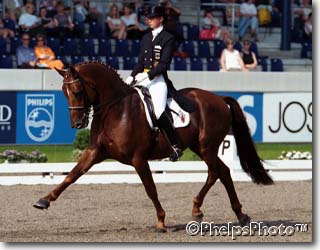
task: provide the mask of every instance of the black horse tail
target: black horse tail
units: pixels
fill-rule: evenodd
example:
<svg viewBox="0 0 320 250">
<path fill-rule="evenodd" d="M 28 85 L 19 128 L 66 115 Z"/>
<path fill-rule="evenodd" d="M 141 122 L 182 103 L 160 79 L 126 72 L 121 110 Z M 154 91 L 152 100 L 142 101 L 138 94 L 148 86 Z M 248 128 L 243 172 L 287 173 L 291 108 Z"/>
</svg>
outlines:
<svg viewBox="0 0 320 250">
<path fill-rule="evenodd" d="M 274 183 L 272 179 L 264 168 L 262 162 L 257 153 L 251 136 L 249 130 L 246 120 L 241 108 L 238 103 L 234 98 L 230 97 L 224 97 L 225 102 L 229 105 L 232 115 L 232 128 L 236 143 L 241 165 L 243 170 L 251 177 L 253 182 L 258 184 L 269 185 Z"/>
</svg>

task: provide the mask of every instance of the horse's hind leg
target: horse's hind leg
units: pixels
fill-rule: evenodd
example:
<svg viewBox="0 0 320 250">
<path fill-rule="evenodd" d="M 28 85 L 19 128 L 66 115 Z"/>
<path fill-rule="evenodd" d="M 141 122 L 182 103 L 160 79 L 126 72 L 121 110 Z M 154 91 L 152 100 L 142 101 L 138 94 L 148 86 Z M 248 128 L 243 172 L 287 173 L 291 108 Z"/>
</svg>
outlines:
<svg viewBox="0 0 320 250">
<path fill-rule="evenodd" d="M 157 192 L 149 165 L 147 161 L 140 159 L 136 159 L 138 160 L 133 160 L 133 164 L 145 188 L 146 192 L 148 196 L 152 201 L 156 209 L 157 216 L 158 220 L 156 224 L 156 232 L 166 232 L 164 220 L 165 220 L 165 212 L 160 203 Z"/>
<path fill-rule="evenodd" d="M 242 209 L 241 211 L 242 206 L 239 201 L 238 197 L 235 190 L 233 182 L 231 177 L 229 168 L 227 167 L 221 159 L 217 157 L 217 162 L 219 177 L 221 181 L 225 187 L 228 194 L 230 200 L 231 206 L 237 217 L 241 226 L 243 226 L 250 222 L 250 217 L 247 215 L 242 213 Z"/>
<path fill-rule="evenodd" d="M 192 217 L 198 220 L 202 220 L 203 214 L 200 208 L 202 205 L 205 197 L 207 193 L 210 189 L 215 183 L 218 178 L 218 175 L 216 171 L 216 156 L 210 152 L 209 154 L 208 152 L 208 157 L 206 157 L 206 153 L 202 154 L 202 158 L 206 163 L 208 167 L 208 176 L 206 181 L 204 185 L 201 189 L 197 196 L 194 197 L 193 202 Z M 197 153 L 195 149 L 194 152 L 196 152 Z"/>
<path fill-rule="evenodd" d="M 52 191 L 46 196 L 40 199 L 34 206 L 35 208 L 42 209 L 47 209 L 50 205 L 50 201 L 55 201 L 64 190 L 71 184 L 75 182 L 78 178 L 84 174 L 95 164 L 100 162 L 105 159 L 104 154 L 97 149 L 95 148 L 93 149 L 89 149 L 85 150 L 81 158 L 78 163 L 71 171 L 66 177 L 62 183 L 60 184 Z"/>
</svg>

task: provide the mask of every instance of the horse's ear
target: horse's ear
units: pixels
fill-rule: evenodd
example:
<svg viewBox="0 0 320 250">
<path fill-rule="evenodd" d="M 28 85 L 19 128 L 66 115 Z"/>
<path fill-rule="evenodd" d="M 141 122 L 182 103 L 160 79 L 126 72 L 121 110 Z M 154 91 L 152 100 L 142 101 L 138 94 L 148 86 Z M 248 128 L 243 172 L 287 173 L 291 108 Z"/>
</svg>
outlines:
<svg viewBox="0 0 320 250">
<path fill-rule="evenodd" d="M 60 69 L 56 68 L 54 69 L 63 77 L 65 77 L 66 73 L 67 75 L 68 70 L 64 69 Z"/>
<path fill-rule="evenodd" d="M 79 72 L 72 66 L 71 65 L 69 69 L 71 73 L 71 75 L 75 77 L 79 75 Z"/>
</svg>

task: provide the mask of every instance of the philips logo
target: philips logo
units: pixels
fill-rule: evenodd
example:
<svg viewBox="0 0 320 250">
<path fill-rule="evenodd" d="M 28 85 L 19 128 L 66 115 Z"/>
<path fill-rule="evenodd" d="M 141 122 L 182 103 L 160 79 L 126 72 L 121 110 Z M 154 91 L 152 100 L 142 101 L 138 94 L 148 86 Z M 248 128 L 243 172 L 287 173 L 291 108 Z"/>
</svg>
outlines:
<svg viewBox="0 0 320 250">
<path fill-rule="evenodd" d="M 34 98 L 30 99 L 27 99 L 27 106 L 53 106 L 53 99 L 51 98 Z"/>
</svg>

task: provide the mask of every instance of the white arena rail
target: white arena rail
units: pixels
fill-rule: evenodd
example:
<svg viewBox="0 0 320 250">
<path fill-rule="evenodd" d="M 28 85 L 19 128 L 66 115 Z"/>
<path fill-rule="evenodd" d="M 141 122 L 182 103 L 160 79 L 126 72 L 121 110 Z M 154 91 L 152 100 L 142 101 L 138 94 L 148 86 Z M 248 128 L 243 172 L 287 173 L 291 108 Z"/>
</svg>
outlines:
<svg viewBox="0 0 320 250">
<path fill-rule="evenodd" d="M 5 163 L 0 165 L 0 185 L 16 185 L 21 184 L 25 185 L 46 184 L 57 184 L 63 181 L 66 175 L 77 163 L 25 163 L 11 164 Z M 182 161 L 174 163 L 166 161 L 151 161 L 150 165 L 153 176 L 156 183 L 172 183 L 195 182 L 205 182 L 207 175 L 207 167 L 204 162 L 198 161 Z M 78 179 L 76 184 L 101 184 L 124 183 L 141 183 L 141 182 L 133 167 L 116 162 L 104 162 L 94 166 L 89 172 Z M 312 180 L 312 160 L 278 160 L 276 161 L 267 161 L 264 165 L 272 177 L 276 181 L 295 181 Z M 252 181 L 242 170 L 239 161 L 233 161 L 225 163 L 230 167 L 232 177 L 234 181 Z"/>
</svg>

